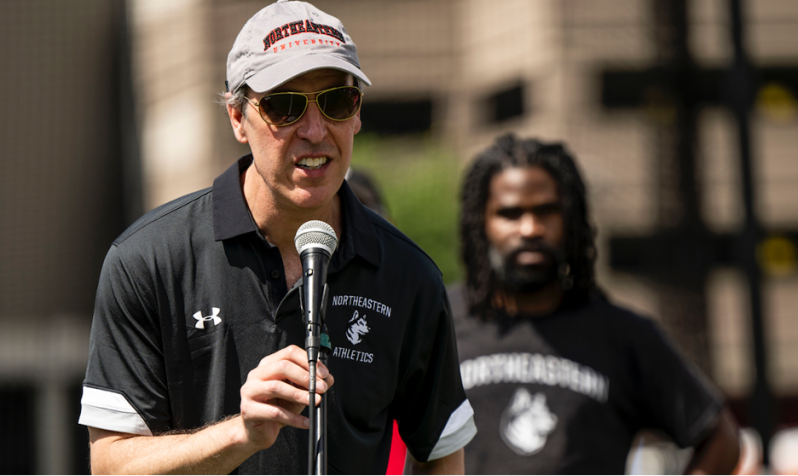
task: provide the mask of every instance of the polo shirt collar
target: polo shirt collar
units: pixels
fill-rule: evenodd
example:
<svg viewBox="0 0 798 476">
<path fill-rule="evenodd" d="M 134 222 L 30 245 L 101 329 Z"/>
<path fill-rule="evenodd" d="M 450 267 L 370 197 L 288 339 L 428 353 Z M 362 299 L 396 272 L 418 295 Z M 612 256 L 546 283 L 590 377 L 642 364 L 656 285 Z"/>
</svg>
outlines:
<svg viewBox="0 0 798 476">
<path fill-rule="evenodd" d="M 379 242 L 373 224 L 368 216 L 369 211 L 357 198 L 345 179 L 338 193 L 341 199 L 343 230 L 343 236 L 339 244 L 339 248 L 333 256 L 329 271 L 334 272 L 342 268 L 356 254 L 375 266 L 380 266 Z"/>
<path fill-rule="evenodd" d="M 257 228 L 245 202 L 239 176 L 251 165 L 253 159 L 251 154 L 246 154 L 214 180 L 212 193 L 213 201 L 213 215 L 214 237 L 217 242 L 252 232 L 257 232 Z M 345 180 L 338 192 L 341 199 L 343 236 L 330 266 L 330 271 L 337 271 L 356 255 L 376 266 L 380 265 L 380 256 L 377 236 L 367 210 L 358 200 Z"/>
<path fill-rule="evenodd" d="M 215 241 L 221 241 L 247 233 L 257 231 L 256 227 L 244 199 L 240 179 L 240 175 L 252 164 L 252 155 L 248 154 L 242 157 L 214 180 L 212 193 L 213 205 L 213 215 L 214 235 Z"/>
</svg>

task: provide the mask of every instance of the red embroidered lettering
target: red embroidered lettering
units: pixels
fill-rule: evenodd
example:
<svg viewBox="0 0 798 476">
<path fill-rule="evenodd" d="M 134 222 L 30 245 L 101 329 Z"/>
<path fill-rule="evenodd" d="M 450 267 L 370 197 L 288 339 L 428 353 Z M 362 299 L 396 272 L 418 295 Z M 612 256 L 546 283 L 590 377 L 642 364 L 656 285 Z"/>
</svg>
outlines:
<svg viewBox="0 0 798 476">
<path fill-rule="evenodd" d="M 282 44 L 281 46 L 281 50 L 284 50 L 285 48 L 285 44 Z"/>
</svg>

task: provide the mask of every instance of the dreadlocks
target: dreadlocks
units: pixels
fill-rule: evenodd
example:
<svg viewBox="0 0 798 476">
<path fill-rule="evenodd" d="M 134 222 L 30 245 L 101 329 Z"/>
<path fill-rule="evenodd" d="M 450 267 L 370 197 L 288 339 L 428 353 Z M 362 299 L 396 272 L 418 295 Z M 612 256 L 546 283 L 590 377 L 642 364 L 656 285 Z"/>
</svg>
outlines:
<svg viewBox="0 0 798 476">
<path fill-rule="evenodd" d="M 566 295 L 566 303 L 583 302 L 592 292 L 597 291 L 594 279 L 594 265 L 596 257 L 595 232 L 589 222 L 585 187 L 573 158 L 567 153 L 561 144 L 545 144 L 533 139 L 521 140 L 511 134 L 499 137 L 493 145 L 478 156 L 468 170 L 461 193 L 461 217 L 460 222 L 461 244 L 461 256 L 466 266 L 466 282 L 469 310 L 472 315 L 481 316 L 491 309 L 491 300 L 500 283 L 490 264 L 488 256 L 489 245 L 485 229 L 485 210 L 490 191 L 491 178 L 506 168 L 537 166 L 548 172 L 556 181 L 561 201 L 565 233 L 564 251 L 569 277 L 574 283 Z"/>
</svg>

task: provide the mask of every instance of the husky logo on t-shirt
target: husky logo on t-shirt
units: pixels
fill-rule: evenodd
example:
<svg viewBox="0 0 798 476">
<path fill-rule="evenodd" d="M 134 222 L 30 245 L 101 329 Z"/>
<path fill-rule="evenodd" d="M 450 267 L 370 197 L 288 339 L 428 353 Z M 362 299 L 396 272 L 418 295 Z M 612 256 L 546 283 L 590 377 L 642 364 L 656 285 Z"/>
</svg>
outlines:
<svg viewBox="0 0 798 476">
<path fill-rule="evenodd" d="M 346 332 L 347 339 L 354 345 L 358 344 L 362 341 L 362 337 L 370 331 L 370 327 L 367 326 L 366 315 L 359 318 L 359 314 L 357 310 L 355 310 L 353 315 L 349 322 L 350 326 Z"/>
<path fill-rule="evenodd" d="M 548 435 L 553 432 L 557 424 L 557 418 L 548 408 L 545 395 L 541 392 L 533 396 L 524 388 L 518 388 L 515 393 L 510 404 L 503 413 L 500 424 L 500 434 L 507 445 L 520 456 L 527 456 L 537 453 L 544 447 Z"/>
</svg>

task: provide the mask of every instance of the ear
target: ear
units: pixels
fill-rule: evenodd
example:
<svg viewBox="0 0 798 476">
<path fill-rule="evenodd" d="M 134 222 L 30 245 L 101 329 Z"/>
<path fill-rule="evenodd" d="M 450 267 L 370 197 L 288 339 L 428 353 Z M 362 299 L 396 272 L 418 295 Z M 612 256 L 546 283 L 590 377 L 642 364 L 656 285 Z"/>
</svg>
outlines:
<svg viewBox="0 0 798 476">
<path fill-rule="evenodd" d="M 356 123 L 354 129 L 353 135 L 356 135 L 360 131 L 361 127 L 361 120 L 360 115 L 362 107 L 362 103 L 360 108 L 357 113 L 353 118 Z M 359 81 L 353 75 L 349 74 L 349 78 L 351 78 L 352 85 L 356 87 L 362 88 Z M 347 79 L 347 84 L 349 84 L 349 79 Z M 362 96 L 361 99 L 362 102 Z"/>
<path fill-rule="evenodd" d="M 353 118 L 355 122 L 353 135 L 355 135 L 360 131 L 362 123 L 361 124 L 360 111 L 359 109 L 357 113 Z"/>
<path fill-rule="evenodd" d="M 241 109 L 236 108 L 232 105 L 228 104 L 226 106 L 229 118 L 236 138 L 239 142 L 244 144 L 248 143 L 245 127 L 246 117 Z M 226 93 L 226 98 L 229 98 L 232 94 Z M 242 107 L 246 107 L 246 103 L 245 105 Z"/>
</svg>

